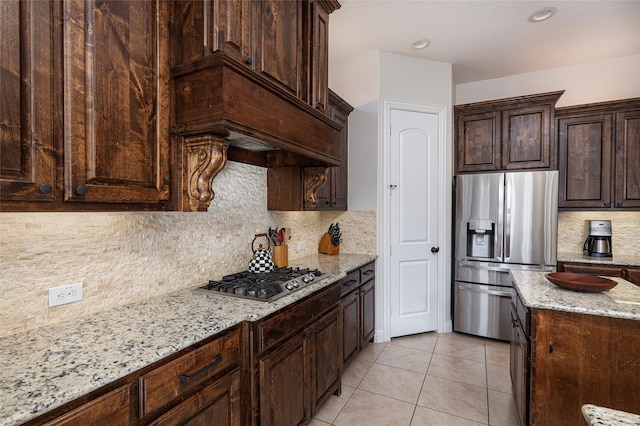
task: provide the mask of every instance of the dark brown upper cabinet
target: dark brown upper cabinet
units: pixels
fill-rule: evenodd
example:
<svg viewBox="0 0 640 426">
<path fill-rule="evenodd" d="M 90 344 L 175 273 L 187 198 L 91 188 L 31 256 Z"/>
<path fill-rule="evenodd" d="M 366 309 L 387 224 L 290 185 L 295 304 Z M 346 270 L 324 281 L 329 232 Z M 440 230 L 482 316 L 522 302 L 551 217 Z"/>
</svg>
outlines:
<svg viewBox="0 0 640 426">
<path fill-rule="evenodd" d="M 348 205 L 348 116 L 354 108 L 332 91 L 329 91 L 329 113 L 330 117 L 340 123 L 343 127 L 340 140 L 341 148 L 341 155 L 343 166 L 337 167 L 330 167 L 327 173 L 327 181 L 316 191 L 317 203 L 312 209 L 315 210 L 332 210 L 347 211 Z"/>
<path fill-rule="evenodd" d="M 65 170 L 65 200 L 83 202 L 128 203 L 157 203 L 169 200 L 169 88 L 167 39 L 160 36 L 167 33 L 168 25 L 167 1 L 132 2 L 128 1 L 64 1 L 63 6 L 63 74 Z"/>
<path fill-rule="evenodd" d="M 169 105 L 169 77 L 168 44 L 166 37 L 169 17 L 168 2 L 88 1 L 69 0 L 61 2 L 34 2 L 12 1 L 2 2 L 2 114 L 10 125 L 2 133 L 2 210 L 115 210 L 120 209 L 153 210 L 166 209 L 170 200 Z"/>
<path fill-rule="evenodd" d="M 640 98 L 560 108 L 556 110 L 559 171 L 559 209 L 581 209 L 640 208 L 640 179 L 638 173 L 640 166 Z"/>
<path fill-rule="evenodd" d="M 339 149 L 342 166 L 335 167 L 317 166 L 310 163 L 306 163 L 304 159 L 292 158 L 287 155 L 273 156 L 267 175 L 268 182 L 267 203 L 268 210 L 285 211 L 323 211 L 330 210 L 347 211 L 348 189 L 348 116 L 354 108 L 333 92 L 329 90 L 329 104 L 328 109 L 330 117 L 342 128 L 339 140 Z"/>
<path fill-rule="evenodd" d="M 32 202 L 53 202 L 60 197 L 60 189 L 56 184 L 56 140 L 54 126 L 54 88 L 51 76 L 53 72 L 53 53 L 50 41 L 53 24 L 51 4 L 41 1 L 8 0 L 0 2 L 0 123 L 0 197 L 3 209 L 14 202 L 25 204 Z"/>
<path fill-rule="evenodd" d="M 251 60 L 254 69 L 263 76 L 297 97 L 304 97 L 306 79 L 302 78 L 304 68 L 302 51 L 303 37 L 303 25 L 304 9 L 298 1 L 267 0 L 253 1 L 253 56 Z"/>
<path fill-rule="evenodd" d="M 614 207 L 627 208 L 640 208 L 640 100 L 628 111 L 616 113 L 615 171 Z"/>
<path fill-rule="evenodd" d="M 564 91 L 554 92 L 454 106 L 456 158 L 456 173 L 483 172 L 505 170 L 556 169 L 554 129 L 554 108 L 557 101 Z"/>
<path fill-rule="evenodd" d="M 320 168 L 342 165 L 342 123 L 330 117 L 328 109 L 328 16 L 341 5 L 335 0 L 305 0 L 291 1 L 269 0 L 215 0 L 207 2 L 187 0 L 175 3 L 174 23 L 172 28 L 174 59 L 173 76 L 174 114 L 173 133 L 178 136 L 182 163 L 181 179 L 185 183 L 178 203 L 184 210 L 206 210 L 213 196 L 209 184 L 228 159 L 270 168 L 279 167 L 278 173 L 269 173 L 270 186 L 289 180 L 291 195 L 279 194 L 278 208 L 302 210 L 302 191 L 312 199 L 326 177 Z M 215 167 L 199 166 L 202 153 L 214 163 Z M 205 180 L 209 182 L 205 185 L 192 185 Z M 300 205 L 293 209 L 292 201 Z"/>
</svg>

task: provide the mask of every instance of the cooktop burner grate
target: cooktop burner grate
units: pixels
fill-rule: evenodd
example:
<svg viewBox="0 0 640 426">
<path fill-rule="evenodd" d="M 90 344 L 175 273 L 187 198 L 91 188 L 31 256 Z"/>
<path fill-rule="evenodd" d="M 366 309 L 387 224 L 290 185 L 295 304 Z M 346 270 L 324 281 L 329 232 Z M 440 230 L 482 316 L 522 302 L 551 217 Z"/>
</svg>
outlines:
<svg viewBox="0 0 640 426">
<path fill-rule="evenodd" d="M 206 284 L 197 288 L 196 291 L 216 292 L 221 295 L 260 301 L 269 302 L 292 293 L 326 276 L 316 269 L 300 268 L 274 268 L 270 273 L 254 273 L 246 271 L 236 273 L 225 276 L 220 280 L 211 280 Z"/>
</svg>

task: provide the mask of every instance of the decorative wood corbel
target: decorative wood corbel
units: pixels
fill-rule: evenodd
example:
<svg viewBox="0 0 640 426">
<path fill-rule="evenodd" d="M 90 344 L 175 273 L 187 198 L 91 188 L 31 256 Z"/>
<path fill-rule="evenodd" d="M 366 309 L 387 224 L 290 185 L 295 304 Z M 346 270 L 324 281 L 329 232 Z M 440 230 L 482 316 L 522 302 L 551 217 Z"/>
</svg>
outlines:
<svg viewBox="0 0 640 426">
<path fill-rule="evenodd" d="M 188 208 L 192 211 L 206 211 L 215 195 L 213 188 L 213 180 L 224 167 L 227 160 L 227 150 L 229 146 L 229 141 L 217 135 L 203 135 L 205 136 L 189 137 L 185 138 L 185 157 L 186 175 L 185 177 L 187 186 L 186 190 L 188 198 Z"/>
<path fill-rule="evenodd" d="M 316 192 L 327 180 L 328 167 L 304 167 L 304 184 L 303 188 L 304 194 L 304 210 L 313 209 L 318 203 Z"/>
</svg>

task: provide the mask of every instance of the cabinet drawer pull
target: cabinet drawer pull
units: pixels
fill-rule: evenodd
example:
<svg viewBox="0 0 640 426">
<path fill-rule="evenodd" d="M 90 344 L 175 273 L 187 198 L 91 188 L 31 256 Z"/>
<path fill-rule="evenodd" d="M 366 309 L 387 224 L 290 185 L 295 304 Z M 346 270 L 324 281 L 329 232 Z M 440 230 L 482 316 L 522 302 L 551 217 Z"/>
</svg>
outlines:
<svg viewBox="0 0 640 426">
<path fill-rule="evenodd" d="M 355 283 L 357 283 L 357 280 L 349 280 L 348 282 L 342 284 L 344 285 L 342 286 L 349 287 Z"/>
<path fill-rule="evenodd" d="M 83 196 L 87 194 L 88 190 L 89 189 L 85 186 L 78 186 L 76 189 L 76 194 L 80 196 Z"/>
<path fill-rule="evenodd" d="M 368 275 L 366 276 L 373 274 L 374 272 L 374 270 L 367 270 L 363 272 L 363 275 Z"/>
<path fill-rule="evenodd" d="M 223 359 L 221 355 L 216 355 L 216 356 L 213 362 L 203 367 L 197 371 L 190 375 L 188 375 L 184 374 L 180 376 L 180 381 L 183 382 L 187 382 L 191 380 L 205 372 L 220 363 Z"/>
</svg>

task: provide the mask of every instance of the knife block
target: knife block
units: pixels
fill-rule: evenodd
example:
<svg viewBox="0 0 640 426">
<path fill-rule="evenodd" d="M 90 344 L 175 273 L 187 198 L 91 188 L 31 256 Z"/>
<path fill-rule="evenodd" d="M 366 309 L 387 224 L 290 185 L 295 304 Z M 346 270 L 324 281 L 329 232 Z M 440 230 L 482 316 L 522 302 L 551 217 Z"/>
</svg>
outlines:
<svg viewBox="0 0 640 426">
<path fill-rule="evenodd" d="M 275 246 L 271 249 L 273 249 L 273 259 L 275 266 L 279 268 L 283 268 L 288 266 L 288 245 L 281 245 L 279 246 Z"/>
<path fill-rule="evenodd" d="M 325 254 L 332 255 L 339 254 L 339 245 L 337 246 L 332 245 L 330 237 L 328 233 L 324 233 L 320 241 L 318 251 Z"/>
</svg>

